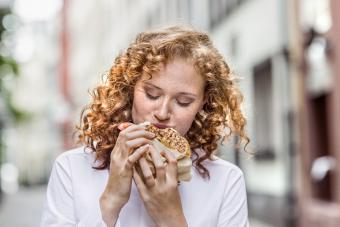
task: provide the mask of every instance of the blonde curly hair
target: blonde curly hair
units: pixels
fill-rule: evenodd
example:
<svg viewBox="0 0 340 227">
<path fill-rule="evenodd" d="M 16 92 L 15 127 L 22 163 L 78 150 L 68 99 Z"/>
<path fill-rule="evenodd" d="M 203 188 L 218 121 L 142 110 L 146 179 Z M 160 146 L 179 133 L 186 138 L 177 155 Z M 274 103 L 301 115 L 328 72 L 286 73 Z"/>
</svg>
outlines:
<svg viewBox="0 0 340 227">
<path fill-rule="evenodd" d="M 99 161 L 100 165 L 92 168 L 99 169 L 106 169 L 110 167 L 110 156 L 119 133 L 118 125 L 123 122 L 132 122 L 131 112 L 132 108 L 134 87 L 142 75 L 152 75 L 160 70 L 161 66 L 177 58 L 187 59 L 194 63 L 195 70 L 206 80 L 205 91 L 205 103 L 201 111 L 197 113 L 189 130 L 185 136 L 188 140 L 193 153 L 193 164 L 202 177 L 209 177 L 209 172 L 204 166 L 202 162 L 207 159 L 211 159 L 213 152 L 216 151 L 220 140 L 225 140 L 232 134 L 239 136 L 245 144 L 244 150 L 249 141 L 245 131 L 246 120 L 241 111 L 240 106 L 243 100 L 243 96 L 237 86 L 229 67 L 221 55 L 214 47 L 207 34 L 201 32 L 191 28 L 177 26 L 153 31 L 143 32 L 139 34 L 134 42 L 130 44 L 127 50 L 117 57 L 102 83 L 91 92 L 92 100 L 90 104 L 83 109 L 80 118 L 80 124 L 75 128 L 78 135 L 78 142 L 84 143 L 86 148 L 90 148 L 96 155 L 96 161 Z M 203 155 L 197 154 L 196 149 L 202 149 Z"/>
</svg>

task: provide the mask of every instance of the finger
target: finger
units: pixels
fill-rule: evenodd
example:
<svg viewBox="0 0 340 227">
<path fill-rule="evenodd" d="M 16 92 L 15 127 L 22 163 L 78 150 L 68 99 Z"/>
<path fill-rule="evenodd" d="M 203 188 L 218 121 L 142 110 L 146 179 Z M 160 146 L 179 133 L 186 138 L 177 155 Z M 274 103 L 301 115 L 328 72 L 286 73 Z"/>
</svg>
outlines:
<svg viewBox="0 0 340 227">
<path fill-rule="evenodd" d="M 135 168 L 134 166 L 133 171 L 133 178 L 137 187 L 138 188 L 140 193 L 142 194 L 146 189 L 146 187 L 141 177 L 138 173 L 136 169 Z"/>
<path fill-rule="evenodd" d="M 127 160 L 126 167 L 130 170 L 131 170 L 137 161 L 144 155 L 147 150 L 148 152 L 149 145 L 147 144 L 145 145 L 144 145 L 138 148 L 129 156 Z"/>
<path fill-rule="evenodd" d="M 126 133 L 133 132 L 131 131 L 141 130 L 145 129 L 145 126 L 141 125 L 138 125 L 131 123 L 129 125 L 122 130 L 121 130 L 120 134 L 124 135 Z M 123 128 L 122 126 L 121 128 Z M 123 125 L 124 127 L 124 124 Z"/>
<path fill-rule="evenodd" d="M 124 123 L 120 123 L 118 126 L 118 129 L 121 131 L 125 129 L 131 125 L 133 124 L 130 122 L 122 122 Z"/>
<path fill-rule="evenodd" d="M 137 149 L 142 146 L 148 144 L 152 144 L 152 141 L 148 139 L 144 138 L 138 138 L 133 140 L 127 141 L 122 139 L 118 141 L 119 145 L 118 144 L 119 149 L 117 150 L 117 154 L 124 160 L 126 160 L 131 153 L 136 149 Z"/>
<path fill-rule="evenodd" d="M 151 154 L 152 159 L 154 163 L 156 171 L 156 176 L 157 180 L 161 182 L 165 182 L 165 165 L 161 155 L 159 153 L 152 145 L 151 147 L 150 145 L 149 150 Z"/>
<path fill-rule="evenodd" d="M 165 158 L 166 158 L 167 164 L 166 168 L 166 172 L 168 172 L 171 177 L 175 177 L 174 178 L 177 182 L 177 159 L 168 151 L 163 151 L 162 153 Z"/>
<path fill-rule="evenodd" d="M 152 141 L 146 138 L 145 138 L 141 137 L 143 138 L 138 138 L 131 140 L 125 142 L 126 147 L 130 150 L 133 149 L 135 149 L 141 146 L 148 144 L 152 144 Z"/>
<path fill-rule="evenodd" d="M 146 128 L 144 127 L 151 123 L 147 122 L 145 122 L 138 124 L 134 124 L 130 122 L 122 122 L 124 123 L 120 123 L 118 126 L 118 129 L 121 130 L 121 131 L 126 129 L 133 125 L 141 126 L 139 127 L 141 128 Z"/>
<path fill-rule="evenodd" d="M 145 184 L 149 187 L 151 187 L 155 185 L 155 180 L 153 176 L 152 172 L 147 161 L 144 157 L 141 157 L 138 162 L 139 162 L 140 167 L 145 180 Z"/>
<path fill-rule="evenodd" d="M 151 132 L 144 130 L 137 130 L 132 132 L 126 133 L 126 137 L 128 141 L 129 140 L 135 139 L 141 137 L 143 137 L 149 139 L 153 139 L 155 136 L 155 134 Z"/>
</svg>

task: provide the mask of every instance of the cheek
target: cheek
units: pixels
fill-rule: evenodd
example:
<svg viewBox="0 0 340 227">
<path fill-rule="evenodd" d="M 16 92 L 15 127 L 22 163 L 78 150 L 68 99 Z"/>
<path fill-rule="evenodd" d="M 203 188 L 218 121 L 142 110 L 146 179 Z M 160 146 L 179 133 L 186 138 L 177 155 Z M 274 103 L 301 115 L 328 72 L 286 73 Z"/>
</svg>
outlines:
<svg viewBox="0 0 340 227">
<path fill-rule="evenodd" d="M 144 98 L 142 94 L 135 94 L 132 108 L 132 119 L 135 124 L 138 124 L 144 122 L 147 118 L 148 120 L 147 116 L 151 111 L 151 109 L 150 102 Z"/>
<path fill-rule="evenodd" d="M 198 108 L 192 108 L 194 109 L 183 111 L 182 111 L 176 115 L 177 121 L 177 130 L 179 131 L 181 135 L 185 135 L 191 127 L 192 123 L 193 122 L 198 111 Z"/>
</svg>

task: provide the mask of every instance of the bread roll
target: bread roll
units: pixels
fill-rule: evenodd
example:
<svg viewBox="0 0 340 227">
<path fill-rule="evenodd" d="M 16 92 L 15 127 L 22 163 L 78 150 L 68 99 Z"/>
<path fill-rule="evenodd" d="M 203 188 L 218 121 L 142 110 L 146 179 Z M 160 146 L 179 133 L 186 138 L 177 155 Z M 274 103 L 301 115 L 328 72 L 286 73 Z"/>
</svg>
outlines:
<svg viewBox="0 0 340 227">
<path fill-rule="evenodd" d="M 178 181 L 190 181 L 191 177 L 191 170 L 192 162 L 190 158 L 191 156 L 191 151 L 190 146 L 187 140 L 176 131 L 175 129 L 171 128 L 160 129 L 153 125 L 149 123 L 144 123 L 146 127 L 146 130 L 151 132 L 156 135 L 152 142 L 154 147 L 158 152 L 165 151 L 171 152 L 177 160 L 178 172 Z M 147 159 L 154 175 L 155 175 L 155 168 L 153 164 L 151 156 L 147 153 Z M 162 158 L 165 163 L 166 159 L 162 156 Z"/>
</svg>

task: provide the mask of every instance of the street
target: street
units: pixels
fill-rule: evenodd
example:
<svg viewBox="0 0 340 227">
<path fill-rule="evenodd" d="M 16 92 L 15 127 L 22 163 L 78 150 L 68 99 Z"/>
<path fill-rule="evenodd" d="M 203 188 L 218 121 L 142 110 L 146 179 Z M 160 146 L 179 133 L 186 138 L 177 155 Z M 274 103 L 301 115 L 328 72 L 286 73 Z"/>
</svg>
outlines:
<svg viewBox="0 0 340 227">
<path fill-rule="evenodd" d="M 45 194 L 46 186 L 36 186 L 32 187 L 21 187 L 17 193 L 10 195 L 5 195 L 0 206 L 0 227 L 19 227 L 23 226 L 34 227 L 38 227 L 39 225 L 41 213 L 43 205 L 45 198 Z"/>
</svg>

